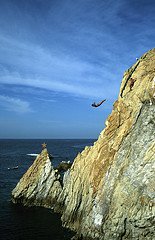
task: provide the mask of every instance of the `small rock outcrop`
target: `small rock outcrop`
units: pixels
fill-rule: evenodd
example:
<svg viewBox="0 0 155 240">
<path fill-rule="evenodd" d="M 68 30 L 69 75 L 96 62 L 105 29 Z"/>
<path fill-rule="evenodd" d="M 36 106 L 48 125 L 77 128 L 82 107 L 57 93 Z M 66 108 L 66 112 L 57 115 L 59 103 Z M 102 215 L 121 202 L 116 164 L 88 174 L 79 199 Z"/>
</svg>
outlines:
<svg viewBox="0 0 155 240">
<path fill-rule="evenodd" d="M 122 82 L 118 99 L 114 104 L 113 110 L 106 122 L 106 126 L 93 146 L 85 148 L 75 159 L 70 169 L 64 175 L 62 188 L 54 171 L 50 170 L 46 181 L 42 180 L 45 170 L 44 163 L 38 168 L 32 165 L 13 191 L 13 198 L 15 202 L 22 201 L 25 205 L 29 205 L 29 198 L 31 205 L 36 205 L 38 200 L 46 206 L 52 207 L 56 209 L 57 205 L 61 207 L 63 225 L 77 232 L 77 236 L 85 239 L 114 240 L 155 240 L 155 48 L 142 56 L 130 69 L 125 72 Z M 34 186 L 33 182 L 35 174 L 38 180 Z M 39 193 L 40 185 L 42 190 L 43 194 Z M 52 203 L 54 198 L 56 202 Z M 33 186 L 31 191 L 31 185 Z"/>
<path fill-rule="evenodd" d="M 62 188 L 59 180 L 60 176 L 54 169 L 49 155 L 46 148 L 40 153 L 42 154 L 39 154 L 34 162 L 28 170 L 23 176 L 17 185 L 12 192 L 12 201 L 15 203 L 22 203 L 23 205 L 30 206 L 42 206 L 50 208 L 54 208 L 54 207 L 57 202 L 57 198 L 62 190 Z"/>
</svg>

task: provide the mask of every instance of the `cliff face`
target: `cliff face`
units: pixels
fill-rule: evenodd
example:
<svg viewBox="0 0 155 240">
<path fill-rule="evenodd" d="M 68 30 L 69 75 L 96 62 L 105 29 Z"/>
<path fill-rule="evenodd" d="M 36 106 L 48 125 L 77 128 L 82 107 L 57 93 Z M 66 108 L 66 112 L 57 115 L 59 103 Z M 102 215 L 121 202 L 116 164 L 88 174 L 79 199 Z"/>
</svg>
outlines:
<svg viewBox="0 0 155 240">
<path fill-rule="evenodd" d="M 65 209 L 62 218 L 64 224 L 81 232 L 84 236 L 103 239 L 151 239 L 155 238 L 155 228 L 154 224 L 155 218 L 155 172 L 155 107 L 153 95 L 155 91 L 154 83 L 155 69 L 155 49 L 146 54 L 131 68 L 125 73 L 122 82 L 118 100 L 114 104 L 113 110 L 106 122 L 106 127 L 101 133 L 98 140 L 93 147 L 87 147 L 82 153 L 77 156 L 71 169 L 70 174 L 64 185 L 63 191 L 64 203 Z M 130 78 L 136 80 L 130 91 Z"/>
<path fill-rule="evenodd" d="M 51 199 L 56 199 L 58 206 L 62 205 L 62 219 L 63 225 L 77 231 L 78 235 L 89 239 L 118 240 L 128 239 L 141 240 L 146 239 L 151 240 L 155 239 L 155 139 L 155 77 L 155 48 L 144 55 L 124 74 L 118 99 L 115 103 L 111 114 L 106 121 L 106 127 L 101 133 L 98 139 L 92 147 L 86 147 L 84 151 L 76 157 L 70 170 L 66 172 L 64 179 L 63 188 L 59 187 L 53 190 L 48 191 L 48 195 L 43 193 L 41 203 L 51 202 L 48 206 L 53 207 Z M 13 199 L 17 199 L 19 195 L 22 196 L 22 201 L 26 204 L 28 191 L 26 186 L 23 190 L 23 184 L 26 178 L 36 170 L 31 167 L 28 174 L 21 180 L 13 192 Z M 49 189 L 53 189 L 52 180 L 47 180 Z M 38 198 L 32 199 L 31 204 L 37 204 Z M 48 179 L 53 179 L 50 173 Z M 55 179 L 56 184 L 59 185 L 59 181 Z M 36 187 L 34 192 L 38 195 Z M 31 185 L 31 179 L 28 183 Z M 41 183 L 45 187 L 44 182 Z"/>
</svg>

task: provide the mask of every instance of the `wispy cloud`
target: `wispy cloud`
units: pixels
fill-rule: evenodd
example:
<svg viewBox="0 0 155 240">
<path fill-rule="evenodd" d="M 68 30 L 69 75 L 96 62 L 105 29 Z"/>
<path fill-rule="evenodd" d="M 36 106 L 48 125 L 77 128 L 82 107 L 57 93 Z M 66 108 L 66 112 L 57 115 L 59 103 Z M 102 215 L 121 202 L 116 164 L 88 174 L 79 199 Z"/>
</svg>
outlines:
<svg viewBox="0 0 155 240">
<path fill-rule="evenodd" d="M 23 101 L 23 100 L 17 98 L 13 98 L 6 96 L 0 95 L 0 106 L 2 106 L 5 110 L 10 111 L 16 112 L 19 113 L 24 113 L 29 112 L 31 111 L 29 103 L 27 101 Z"/>
<path fill-rule="evenodd" d="M 53 1 L 49 0 L 35 0 L 31 1 L 17 0 L 1 0 L 0 15 L 0 106 L 8 111 L 21 112 L 19 113 L 31 111 L 30 102 L 35 110 L 33 117 L 28 114 L 23 118 L 22 126 L 25 121 L 25 134 L 39 136 L 45 136 L 44 131 L 46 131 L 47 136 L 67 136 L 70 131 L 75 137 L 80 135 L 77 126 L 82 125 L 78 121 L 78 116 L 80 119 L 85 116 L 85 120 L 81 120 L 87 129 L 88 122 L 88 118 L 93 121 L 92 137 L 100 126 L 100 119 L 108 113 L 112 107 L 112 103 L 117 97 L 122 77 L 125 70 L 135 63 L 136 57 L 140 57 L 146 51 L 154 47 L 155 29 L 154 31 L 155 13 L 155 5 L 153 0 L 141 0 L 141 5 L 139 0 L 94 0 L 80 0 L 76 1 L 70 0 Z M 60 125 L 57 121 L 53 124 L 44 124 L 43 128 L 32 126 L 31 121 L 37 122 L 38 119 L 57 120 L 61 119 L 65 126 L 60 130 Z M 103 108 L 97 109 L 97 121 L 93 110 L 88 107 L 92 101 L 96 102 L 103 98 L 108 99 Z M 13 128 L 14 136 L 18 133 L 17 129 L 19 124 L 15 123 Z M 65 119 L 66 115 L 70 118 L 70 123 L 67 130 Z M 45 125 L 54 126 L 52 131 Z M 56 100 L 58 107 L 54 106 L 53 100 Z M 5 118 L 9 117 L 7 113 L 3 111 Z M 85 132 L 85 137 L 92 135 Z M 5 136 L 5 129 L 1 128 Z M 72 124 L 75 123 L 74 131 Z M 40 135 L 35 133 L 40 131 Z M 78 114 L 78 105 L 80 113 Z M 74 112 L 76 104 L 76 111 Z"/>
<path fill-rule="evenodd" d="M 116 79 L 115 73 L 105 71 L 105 66 L 101 66 L 91 62 L 79 59 L 77 59 L 73 56 L 62 53 L 57 52 L 57 53 L 48 52 L 44 49 L 36 45 L 27 44 L 21 43 L 12 39 L 8 38 L 4 41 L 4 37 L 0 37 L 1 51 L 4 51 L 3 60 L 0 56 L 0 59 L 5 63 L 0 66 L 0 84 L 12 84 L 16 85 L 27 86 L 44 89 L 50 90 L 52 91 L 68 93 L 76 96 L 91 97 L 100 97 L 113 94 L 113 88 L 110 86 L 112 82 L 114 88 L 117 89 L 118 85 L 116 81 L 111 82 L 111 79 Z M 9 64 L 12 65 L 12 71 L 5 66 Z M 5 41 L 5 44 L 7 45 L 6 49 L 3 45 Z M 10 55 L 12 56 L 10 60 Z M 16 52 L 13 50 L 16 49 Z"/>
<path fill-rule="evenodd" d="M 135 58 L 143 53 L 143 49 L 147 49 L 146 40 L 149 46 L 149 38 L 152 28 L 147 29 L 150 21 L 146 19 L 140 26 L 140 11 L 133 15 L 134 10 L 129 1 L 125 2 L 121 0 L 114 2 L 110 0 L 108 2 L 99 0 L 95 1 L 88 0 L 82 1 L 80 0 L 75 2 L 68 0 L 59 2 L 55 1 L 52 5 L 50 1 L 46 1 L 42 9 L 36 15 L 35 7 L 35 3 L 30 6 L 27 2 L 25 6 L 31 11 L 26 13 L 24 8 L 18 8 L 18 4 L 13 4 L 9 1 L 9 14 L 10 24 L 5 25 L 6 14 L 1 11 L 0 12 L 3 17 L 4 24 L 0 25 L 1 29 L 0 36 L 0 60 L 2 64 L 0 66 L 0 83 L 17 85 L 43 89 L 83 97 L 91 97 L 95 98 L 104 97 L 116 98 L 119 90 L 119 86 L 124 70 L 131 65 L 128 63 L 134 63 Z M 46 16 L 43 20 L 41 16 L 42 12 L 46 11 Z M 124 21 L 128 26 L 129 32 L 123 26 Z M 137 52 L 132 50 L 135 43 Z M 20 34 L 15 34 L 18 29 L 20 29 Z M 128 7 L 131 11 L 126 14 Z M 135 27 L 139 30 L 135 31 Z M 12 29 L 16 30 L 14 33 Z M 39 30 L 37 26 L 40 26 Z"/>
<path fill-rule="evenodd" d="M 51 102 L 55 103 L 57 101 L 55 99 L 51 99 L 43 98 L 39 98 L 35 97 L 36 100 L 43 102 Z"/>
<path fill-rule="evenodd" d="M 39 14 L 35 16 L 37 18 L 38 24 L 42 26 L 41 32 L 34 28 L 35 18 L 26 13 L 22 17 L 17 6 L 12 5 L 9 16 L 14 15 L 14 10 L 18 13 L 14 21 L 13 17 L 11 23 L 15 21 L 14 28 L 17 24 L 21 30 L 21 34 L 15 35 L 10 28 L 9 30 L 11 34 L 6 34 L 2 26 L 3 31 L 0 32 L 0 84 L 10 84 L 48 90 L 77 96 L 98 98 L 107 97 L 112 99 L 116 98 L 119 90 L 119 86 L 124 70 L 131 65 L 129 63 L 133 64 L 137 56 L 141 55 L 142 49 L 147 49 L 146 40 L 148 45 L 148 37 L 152 30 L 151 26 L 148 31 L 149 20 L 145 19 L 143 27 L 139 26 L 140 15 L 139 11 L 137 21 L 132 22 L 128 20 L 136 20 L 136 14 L 133 15 L 134 10 L 132 6 L 129 2 L 125 3 L 121 0 L 119 0 L 114 4 L 112 0 L 107 2 L 98 0 L 97 4 L 90 0 L 84 2 L 79 1 L 73 4 L 70 0 L 52 5 L 49 9 L 46 19 L 42 19 Z M 126 31 L 122 23 L 127 23 L 130 31 Z M 132 11 L 125 15 L 123 14 L 129 6 Z M 136 51 L 131 51 L 133 44 L 136 44 Z M 20 38 L 26 34 L 28 38 Z M 35 41 L 32 35 L 33 32 L 35 35 Z M 139 30 L 134 31 L 134 27 Z M 22 27 L 25 22 L 25 28 Z M 128 51 L 128 55 L 124 54 Z"/>
<path fill-rule="evenodd" d="M 0 39 L 0 84 L 24 86 L 33 88 L 37 88 L 75 96 L 97 98 L 107 97 L 112 99 L 116 98 L 119 90 L 119 86 L 124 70 L 131 65 L 128 63 L 134 63 L 136 57 L 141 55 L 142 49 L 147 49 L 146 42 L 147 38 L 147 45 L 149 41 L 148 37 L 151 33 L 152 27 L 148 28 L 150 21 L 146 19 L 142 26 L 139 24 L 141 11 L 133 15 L 134 10 L 131 3 L 119 0 L 115 3 L 111 0 L 107 2 L 103 1 L 97 0 L 97 4 L 90 0 L 73 2 L 70 0 L 64 2 L 56 2 L 51 5 L 50 1 L 46 1 L 44 10 L 48 14 L 44 20 L 40 17 L 41 11 L 36 15 L 33 4 L 29 15 L 23 8 L 23 17 L 18 6 L 10 3 L 9 18 L 13 21 L 9 22 L 16 28 L 18 26 L 20 30 L 20 34 L 15 35 L 11 28 L 7 25 L 8 31 L 6 35 L 3 25 L 1 26 Z M 42 35 L 34 25 L 36 18 L 42 30 Z M 133 44 L 133 37 L 137 49 L 137 53 L 131 51 Z M 124 29 L 123 21 L 128 24 L 129 32 Z M 132 11 L 126 14 L 127 7 Z M 134 26 L 138 27 L 138 31 L 134 31 Z M 26 33 L 27 37 L 22 38 Z M 29 8 L 29 3 L 25 5 Z M 17 17 L 13 14 L 17 12 Z"/>
<path fill-rule="evenodd" d="M 93 1 L 85 1 L 82 12 L 79 7 L 80 3 L 72 4 L 70 0 L 60 6 L 58 15 L 57 7 L 54 12 L 50 9 L 49 14 L 46 20 L 47 22 L 51 27 L 47 29 L 45 23 L 42 31 L 47 32 L 46 44 L 42 44 L 43 41 L 31 41 L 27 38 L 23 40 L 20 36 L 9 35 L 2 33 L 0 36 L 0 59 L 2 63 L 0 83 L 5 84 L 10 84 L 34 87 L 45 89 L 62 93 L 70 94 L 74 96 L 91 97 L 104 97 L 117 95 L 118 89 L 118 81 L 120 81 L 116 75 L 118 71 L 114 66 L 117 62 L 113 56 L 111 59 L 111 53 L 102 40 L 107 37 L 111 43 L 113 36 L 105 31 L 101 32 L 99 28 L 97 12 L 99 8 L 94 6 L 95 12 L 91 10 L 91 14 L 88 14 L 86 10 L 89 6 L 89 2 L 93 3 Z M 77 15 L 72 14 L 72 9 L 75 11 L 77 7 Z M 31 26 L 34 19 L 30 18 L 32 22 L 27 21 Z M 81 13 L 84 18 L 84 22 L 80 17 Z M 27 36 L 31 34 L 27 28 Z M 88 23 L 91 18 L 94 22 Z M 93 24 L 97 22 L 97 27 Z M 116 88 L 116 93 L 112 90 Z M 41 19 L 38 23 L 42 24 Z M 61 20 L 65 18 L 65 22 Z M 108 66 L 109 60 L 111 64 Z"/>
</svg>

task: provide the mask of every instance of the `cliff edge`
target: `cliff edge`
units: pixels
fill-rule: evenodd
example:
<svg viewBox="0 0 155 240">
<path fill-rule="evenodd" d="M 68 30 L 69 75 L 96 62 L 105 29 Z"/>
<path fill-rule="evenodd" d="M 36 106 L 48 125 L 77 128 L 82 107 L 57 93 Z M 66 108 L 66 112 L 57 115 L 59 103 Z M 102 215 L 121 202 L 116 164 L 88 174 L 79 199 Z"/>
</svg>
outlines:
<svg viewBox="0 0 155 240">
<path fill-rule="evenodd" d="M 70 170 L 64 175 L 63 186 L 59 185 L 59 180 L 54 174 L 55 182 L 58 187 L 51 190 L 46 194 L 42 194 L 42 205 L 55 208 L 61 207 L 63 225 L 71 229 L 76 231 L 79 237 L 87 239 L 118 240 L 132 239 L 137 240 L 141 240 L 146 239 L 151 240 L 155 239 L 155 48 L 145 54 L 128 70 L 124 74 L 118 99 L 114 104 L 112 112 L 106 122 L 106 126 L 93 146 L 85 148 L 83 152 L 78 154 L 74 161 Z M 23 188 L 24 181 L 35 171 L 35 174 L 38 169 L 31 167 L 18 184 L 12 193 L 15 203 L 18 199 L 25 204 L 29 205 L 27 196 L 28 192 L 27 188 Z M 43 187 L 48 186 L 52 188 L 52 181 L 48 180 L 40 183 Z M 31 204 L 36 205 L 38 200 L 31 198 Z M 49 174 L 49 179 L 53 179 L 53 175 Z M 43 163 L 41 169 L 45 169 Z M 33 192 L 37 193 L 37 187 Z M 30 179 L 29 185 L 33 184 Z M 41 179 L 39 174 L 37 179 Z M 53 204 L 53 197 L 55 200 Z"/>
</svg>

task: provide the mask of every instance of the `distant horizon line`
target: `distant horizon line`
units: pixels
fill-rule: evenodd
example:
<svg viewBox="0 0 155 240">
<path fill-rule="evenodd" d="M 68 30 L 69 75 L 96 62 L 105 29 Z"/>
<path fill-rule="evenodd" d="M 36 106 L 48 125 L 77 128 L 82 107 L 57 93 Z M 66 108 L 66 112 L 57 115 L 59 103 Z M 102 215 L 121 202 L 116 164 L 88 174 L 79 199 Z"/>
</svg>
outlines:
<svg viewBox="0 0 155 240">
<path fill-rule="evenodd" d="M 0 138 L 0 140 L 89 140 L 87 139 L 91 140 L 95 140 L 94 139 L 96 140 L 98 138 Z"/>
</svg>

